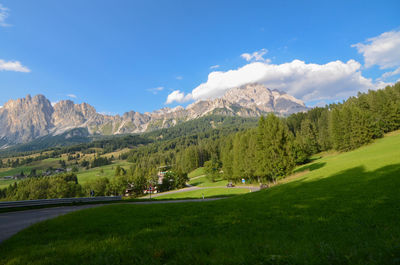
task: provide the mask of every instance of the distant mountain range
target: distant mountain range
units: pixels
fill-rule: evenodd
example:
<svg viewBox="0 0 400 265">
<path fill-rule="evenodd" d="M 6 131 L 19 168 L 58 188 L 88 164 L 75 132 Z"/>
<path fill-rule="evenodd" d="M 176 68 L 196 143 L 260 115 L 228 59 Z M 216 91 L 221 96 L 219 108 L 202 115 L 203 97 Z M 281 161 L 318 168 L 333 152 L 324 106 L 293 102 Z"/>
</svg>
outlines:
<svg viewBox="0 0 400 265">
<path fill-rule="evenodd" d="M 76 104 L 69 100 L 61 100 L 53 106 L 44 95 L 28 96 L 15 100 L 9 100 L 0 110 L 0 148 L 5 148 L 12 145 L 29 142 L 45 136 L 68 135 L 68 131 L 77 128 L 84 128 L 91 135 L 111 135 L 146 132 L 170 127 L 183 122 L 208 115 L 221 115 L 247 117 L 257 117 L 271 112 L 284 116 L 308 110 L 302 101 L 282 92 L 275 90 L 271 90 L 260 84 L 249 84 L 244 86 L 231 89 L 221 98 L 197 101 L 184 108 L 180 106 L 173 108 L 165 108 L 152 112 L 141 113 L 132 111 L 127 112 L 121 116 L 104 115 L 96 112 L 95 108 L 86 103 Z"/>
</svg>

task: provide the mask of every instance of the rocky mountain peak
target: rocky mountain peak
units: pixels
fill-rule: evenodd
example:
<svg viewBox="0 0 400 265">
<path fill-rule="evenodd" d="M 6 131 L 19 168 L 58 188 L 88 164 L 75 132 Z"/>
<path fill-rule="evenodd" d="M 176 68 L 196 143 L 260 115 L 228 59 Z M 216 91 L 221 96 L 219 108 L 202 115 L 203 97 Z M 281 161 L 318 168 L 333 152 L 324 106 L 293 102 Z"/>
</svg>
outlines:
<svg viewBox="0 0 400 265">
<path fill-rule="evenodd" d="M 32 98 L 29 94 L 26 97 L 15 100 L 10 100 L 4 104 L 4 107 L 0 109 L 0 139 L 6 140 L 8 142 L 16 142 L 14 141 L 26 142 L 36 138 L 37 137 L 48 134 L 51 127 L 51 122 L 53 111 L 50 101 L 46 99 L 43 95 L 38 95 Z"/>
<path fill-rule="evenodd" d="M 282 115 L 286 115 L 301 111 L 305 111 L 307 109 L 302 101 L 276 89 L 272 90 L 268 89 L 265 85 L 257 83 L 252 83 L 236 88 L 227 91 L 223 97 L 227 101 L 238 104 L 247 108 L 254 109 L 258 109 L 263 112 L 273 112 L 278 113 Z"/>
<path fill-rule="evenodd" d="M 269 89 L 263 85 L 255 83 L 228 90 L 223 97 L 213 99 L 196 101 L 185 108 L 178 106 L 174 108 L 164 108 L 151 112 L 141 113 L 133 111 L 126 112 L 122 116 L 118 115 L 113 116 L 97 113 L 94 107 L 86 103 L 76 104 L 70 100 L 62 100 L 52 106 L 49 100 L 42 95 L 30 96 L 15 100 L 9 100 L 0 111 L 0 140 L 9 144 L 24 143 L 42 136 L 60 134 L 75 128 L 85 128 L 92 134 L 110 135 L 114 134 L 137 133 L 170 127 L 182 122 L 213 114 L 248 117 L 257 117 L 269 112 L 273 112 L 282 115 L 288 115 L 293 113 L 307 110 L 303 102 L 283 92 Z"/>
</svg>

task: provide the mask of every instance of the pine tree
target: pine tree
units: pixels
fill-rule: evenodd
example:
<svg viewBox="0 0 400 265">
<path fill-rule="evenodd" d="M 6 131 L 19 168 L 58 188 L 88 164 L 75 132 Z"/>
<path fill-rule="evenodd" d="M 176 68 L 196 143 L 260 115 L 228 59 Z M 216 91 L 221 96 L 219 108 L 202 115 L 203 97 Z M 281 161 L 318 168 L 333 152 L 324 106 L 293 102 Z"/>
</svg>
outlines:
<svg viewBox="0 0 400 265">
<path fill-rule="evenodd" d="M 258 162 L 257 175 L 274 182 L 278 179 L 283 177 L 291 172 L 295 164 L 294 161 L 295 160 L 293 150 L 293 137 L 284 122 L 273 114 L 269 114 L 265 119 L 260 119 L 260 124 L 258 130 Z"/>
</svg>

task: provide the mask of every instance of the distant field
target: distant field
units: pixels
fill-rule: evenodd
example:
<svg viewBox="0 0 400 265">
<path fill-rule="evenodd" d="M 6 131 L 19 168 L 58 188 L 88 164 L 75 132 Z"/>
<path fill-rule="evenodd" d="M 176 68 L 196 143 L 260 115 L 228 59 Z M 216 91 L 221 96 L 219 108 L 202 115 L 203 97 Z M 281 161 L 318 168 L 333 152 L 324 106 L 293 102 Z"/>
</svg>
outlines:
<svg viewBox="0 0 400 265">
<path fill-rule="evenodd" d="M 59 161 L 59 159 L 53 158 L 49 158 L 41 161 L 35 161 L 29 164 L 15 168 L 1 168 L 0 171 L 0 177 L 7 176 L 12 176 L 16 174 L 20 174 L 22 170 L 25 174 L 29 174 L 32 169 L 36 169 L 40 171 L 46 169 L 50 167 L 56 168 L 60 166 Z"/>
<path fill-rule="evenodd" d="M 0 189 L 3 188 L 5 188 L 9 186 L 9 185 L 14 183 L 15 182 L 17 181 L 15 180 L 6 180 L 0 179 Z"/>
<path fill-rule="evenodd" d="M 200 187 L 215 187 L 224 186 L 224 187 L 228 184 L 228 180 L 227 180 L 220 178 L 214 180 L 216 181 L 212 182 L 206 175 L 190 179 L 188 183 L 193 186 Z M 239 183 L 232 183 L 236 186 L 234 187 L 243 187 L 252 186 L 256 187 L 260 185 L 258 183 L 252 184 L 250 184 L 246 182 L 245 184 Z"/>
<path fill-rule="evenodd" d="M 199 167 L 201 168 L 198 168 L 189 173 L 188 176 L 190 179 L 196 177 L 203 175 L 205 175 L 205 172 L 203 167 Z"/>
<path fill-rule="evenodd" d="M 38 173 L 50 167 L 56 168 L 59 167 L 59 159 L 50 158 L 41 161 L 37 161 L 33 162 L 30 164 L 22 166 L 15 168 L 1 168 L 0 171 L 0 178 L 6 176 L 13 176 L 22 172 L 24 172 L 24 174 L 28 174 L 30 173 L 32 169 L 36 169 Z M 14 183 L 17 180 L 0 180 L 0 188 L 2 188 L 6 187 L 10 184 Z"/>
<path fill-rule="evenodd" d="M 190 180 L 189 183 L 191 185 L 201 187 L 209 187 L 222 186 L 226 186 L 228 183 L 228 181 L 223 179 L 217 179 L 215 180 L 217 181 L 213 182 L 208 178 L 205 176 Z"/>
<path fill-rule="evenodd" d="M 299 168 L 287 183 L 263 190 L 212 202 L 184 203 L 149 205 L 111 205 L 76 212 L 34 225 L 0 244 L 0 264 L 188 264 L 288 264 L 399 264 L 400 258 L 400 134 L 397 132 L 374 143 L 351 152 L 325 156 Z"/>
<path fill-rule="evenodd" d="M 129 162 L 116 160 L 113 164 L 101 167 L 93 168 L 88 170 L 82 169 L 77 173 L 79 183 L 83 184 L 88 181 L 95 179 L 99 177 L 105 177 L 110 178 L 114 176 L 114 171 L 116 166 L 119 165 L 125 169 L 128 170 L 131 164 Z M 31 164 L 12 169 L 0 169 L 0 177 L 9 176 L 13 176 L 20 173 L 22 170 L 25 174 L 29 174 L 32 169 L 36 168 L 38 173 L 50 167 L 56 168 L 59 167 L 59 159 L 54 158 L 50 158 L 45 160 L 41 161 L 34 162 Z M 0 188 L 4 188 L 15 182 L 17 180 L 0 180 Z M 100 171 L 103 170 L 103 173 Z"/>
<path fill-rule="evenodd" d="M 192 198 L 202 198 L 204 193 L 205 198 L 209 197 L 228 196 L 243 194 L 250 192 L 250 189 L 242 188 L 210 188 L 206 189 L 203 189 L 191 191 L 175 193 L 173 194 L 168 194 L 161 196 L 153 198 L 156 199 L 173 199 Z"/>
<path fill-rule="evenodd" d="M 110 178 L 114 176 L 115 172 L 115 167 L 118 165 L 122 167 L 126 170 L 128 170 L 131 164 L 131 163 L 124 161 L 114 161 L 116 162 L 110 165 L 100 167 L 92 168 L 88 170 L 84 170 L 77 173 L 78 181 L 80 184 L 84 184 L 85 182 L 93 180 L 100 177 L 105 177 Z M 103 173 L 101 172 L 103 169 Z"/>
</svg>

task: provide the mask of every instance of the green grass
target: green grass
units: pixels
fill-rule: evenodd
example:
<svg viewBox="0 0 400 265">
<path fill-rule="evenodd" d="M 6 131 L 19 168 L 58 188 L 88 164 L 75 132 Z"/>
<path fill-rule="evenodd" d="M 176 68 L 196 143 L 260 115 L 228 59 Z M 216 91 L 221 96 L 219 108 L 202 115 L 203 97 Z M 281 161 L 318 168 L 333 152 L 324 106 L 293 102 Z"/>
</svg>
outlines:
<svg viewBox="0 0 400 265">
<path fill-rule="evenodd" d="M 200 187 L 214 187 L 225 186 L 228 184 L 228 180 L 222 179 L 224 178 L 215 179 L 215 181 L 213 182 L 206 176 L 201 176 L 199 177 L 194 179 L 190 179 L 190 180 L 188 183 L 193 186 Z M 258 183 L 254 184 L 246 183 L 245 184 L 239 183 L 235 183 L 233 184 L 237 187 L 245 186 L 244 187 L 252 186 L 256 186 L 260 185 Z"/>
<path fill-rule="evenodd" d="M 227 180 L 221 179 L 216 179 L 215 182 L 213 182 L 208 178 L 205 176 L 203 176 L 189 181 L 189 184 L 194 186 L 203 187 L 211 187 L 222 186 L 226 186 L 228 182 Z"/>
<path fill-rule="evenodd" d="M 33 167 L 29 166 L 22 166 L 20 167 L 15 168 L 9 169 L 11 168 L 5 169 L 1 169 L 4 170 L 0 172 L 0 178 L 6 176 L 13 176 L 21 173 L 22 170 L 25 174 L 31 173 L 30 172 Z M 19 180 L 10 179 L 4 180 L 5 179 L 0 179 L 0 188 L 5 188 L 9 186 L 11 184 L 15 182 L 18 182 Z"/>
<path fill-rule="evenodd" d="M 184 192 L 175 193 L 171 194 L 167 194 L 153 198 L 157 200 L 164 199 L 186 199 L 191 198 L 195 199 L 202 198 L 204 193 L 204 198 L 213 197 L 217 197 L 230 196 L 247 193 L 251 191 L 249 189 L 241 188 L 209 188 L 207 189 L 203 189 Z"/>
<path fill-rule="evenodd" d="M 188 176 L 190 179 L 196 177 L 200 176 L 205 175 L 205 172 L 204 167 L 199 167 L 201 168 L 198 168 L 189 173 Z"/>
<path fill-rule="evenodd" d="M 13 176 L 22 172 L 20 171 L 22 171 L 26 174 L 30 172 L 32 168 L 35 168 L 32 166 L 20 166 L 22 167 L 12 168 L 5 168 L 1 169 L 0 173 L 0 177 L 9 176 Z"/>
<path fill-rule="evenodd" d="M 147 205 L 112 205 L 76 212 L 34 225 L 2 243 L 0 247 L 0 264 L 230 264 L 400 264 L 400 134 L 397 134 L 352 152 L 326 156 L 297 170 L 311 170 L 287 183 L 257 192 L 211 202 Z"/>
<path fill-rule="evenodd" d="M 100 167 L 92 168 L 88 170 L 84 170 L 77 173 L 78 181 L 81 185 L 89 181 L 91 181 L 97 178 L 102 177 L 112 178 L 114 176 L 115 172 L 115 168 L 118 164 L 126 170 L 128 170 L 131 164 L 131 163 L 124 161 L 116 161 L 116 162 L 110 165 Z M 103 170 L 103 173 L 100 171 Z"/>
<path fill-rule="evenodd" d="M 125 161 L 115 161 L 113 164 L 105 166 L 93 168 L 86 170 L 82 169 L 77 173 L 78 181 L 81 184 L 91 181 L 97 178 L 102 177 L 112 178 L 114 175 L 116 166 L 119 165 L 126 170 L 128 170 L 131 164 Z M 38 161 L 28 165 L 12 169 L 3 169 L 3 172 L 0 171 L 0 177 L 7 176 L 12 176 L 18 174 L 22 171 L 27 174 L 34 168 L 38 169 L 38 173 L 45 169 L 51 167 L 55 168 L 59 167 L 59 159 L 50 158 L 42 161 Z M 0 188 L 4 188 L 17 181 L 18 182 L 19 180 L 0 180 Z M 103 170 L 103 173 L 100 171 Z"/>
<path fill-rule="evenodd" d="M 59 167 L 59 159 L 53 158 L 49 158 L 41 161 L 35 161 L 27 165 L 22 166 L 15 168 L 4 168 L 0 169 L 0 178 L 6 176 L 13 176 L 17 174 L 20 174 L 22 170 L 23 171 L 25 175 L 30 173 L 32 169 L 36 169 L 38 174 L 39 173 L 46 169 L 50 167 L 56 168 Z M 4 188 L 8 186 L 8 185 L 18 181 L 20 180 L 4 180 L 0 179 L 0 188 Z"/>
<path fill-rule="evenodd" d="M 0 182 L 0 189 L 5 188 L 7 188 L 9 185 L 15 183 L 13 182 L 17 182 L 18 181 L 13 179 L 9 180 L 10 179 L 5 180 L 1 179 Z"/>
</svg>

